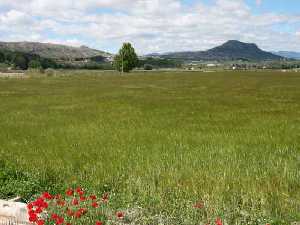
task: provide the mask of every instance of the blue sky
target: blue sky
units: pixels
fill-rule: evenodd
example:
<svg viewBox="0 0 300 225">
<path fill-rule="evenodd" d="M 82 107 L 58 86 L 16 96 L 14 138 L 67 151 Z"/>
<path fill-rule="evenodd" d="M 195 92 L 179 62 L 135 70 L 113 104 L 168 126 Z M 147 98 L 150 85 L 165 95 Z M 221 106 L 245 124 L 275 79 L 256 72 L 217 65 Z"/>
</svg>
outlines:
<svg viewBox="0 0 300 225">
<path fill-rule="evenodd" d="M 76 46 L 85 45 L 95 48 L 115 53 L 124 41 L 128 41 L 133 43 L 139 54 L 154 52 L 160 52 L 194 50 L 204 50 L 220 44 L 230 39 L 236 39 L 241 41 L 257 43 L 261 48 L 271 51 L 284 50 L 290 50 L 300 51 L 300 0 L 294 0 L 76 0 L 62 0 L 58 1 L 48 0 L 29 0 L 22 2 L 18 0 L 0 0 L 0 41 L 33 41 L 58 43 Z"/>
</svg>

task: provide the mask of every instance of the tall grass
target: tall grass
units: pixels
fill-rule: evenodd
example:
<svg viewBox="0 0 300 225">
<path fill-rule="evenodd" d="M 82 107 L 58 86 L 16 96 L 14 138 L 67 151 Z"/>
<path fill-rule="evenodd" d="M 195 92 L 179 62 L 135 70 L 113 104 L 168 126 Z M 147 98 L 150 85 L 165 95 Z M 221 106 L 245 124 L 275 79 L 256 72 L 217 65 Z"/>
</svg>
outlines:
<svg viewBox="0 0 300 225">
<path fill-rule="evenodd" d="M 115 194 L 116 207 L 129 208 L 138 205 L 144 209 L 148 219 L 158 214 L 165 216 L 169 224 L 191 224 L 219 216 L 226 219 L 229 224 L 264 224 L 264 217 L 275 224 L 287 224 L 300 219 L 300 77 L 298 73 L 257 72 L 235 72 L 205 73 L 165 72 L 135 73 L 125 76 L 111 75 L 107 72 L 100 75 L 79 74 L 75 76 L 34 78 L 24 80 L 12 79 L 0 79 L 0 147 L 1 159 L 36 178 L 51 184 L 56 181 L 63 187 L 70 185 L 82 185 L 96 191 L 110 190 Z M 199 200 L 205 201 L 205 211 L 197 213 L 192 205 Z"/>
</svg>

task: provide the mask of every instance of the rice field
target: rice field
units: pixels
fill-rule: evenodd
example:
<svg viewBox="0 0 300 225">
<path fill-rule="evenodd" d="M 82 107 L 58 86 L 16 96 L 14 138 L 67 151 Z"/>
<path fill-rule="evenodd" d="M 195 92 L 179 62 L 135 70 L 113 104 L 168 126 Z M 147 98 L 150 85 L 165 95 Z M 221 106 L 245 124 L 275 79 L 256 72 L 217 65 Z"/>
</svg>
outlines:
<svg viewBox="0 0 300 225">
<path fill-rule="evenodd" d="M 300 73 L 262 72 L 220 72 L 212 73 L 190 72 L 137 72 L 122 76 L 111 72 L 61 72 L 61 76 L 51 77 L 33 77 L 28 79 L 0 78 L 0 197 L 21 195 L 28 200 L 34 194 L 42 190 L 57 191 L 62 190 L 66 187 L 80 185 L 94 192 L 109 191 L 113 195 L 114 208 L 133 210 L 139 209 L 138 224 L 203 224 L 217 217 L 222 218 L 226 224 L 289 224 L 300 220 Z M 200 210 L 193 206 L 199 201 L 205 205 Z"/>
</svg>

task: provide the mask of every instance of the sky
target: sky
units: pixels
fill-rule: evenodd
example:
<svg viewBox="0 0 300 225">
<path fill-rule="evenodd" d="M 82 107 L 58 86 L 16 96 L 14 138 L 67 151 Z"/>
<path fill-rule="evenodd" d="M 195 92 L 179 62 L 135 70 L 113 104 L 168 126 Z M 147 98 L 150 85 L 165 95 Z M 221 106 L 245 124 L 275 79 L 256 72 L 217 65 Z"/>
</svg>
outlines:
<svg viewBox="0 0 300 225">
<path fill-rule="evenodd" d="M 229 40 L 239 40 L 245 42 L 255 43 L 264 50 L 271 51 L 300 51 L 300 0 L 53 0 L 0 0 L 0 41 L 29 41 L 64 44 L 74 46 L 79 46 L 83 45 L 113 53 L 117 52 L 123 42 L 131 42 L 139 54 L 181 51 L 190 51 L 205 50 L 221 44 Z"/>
</svg>

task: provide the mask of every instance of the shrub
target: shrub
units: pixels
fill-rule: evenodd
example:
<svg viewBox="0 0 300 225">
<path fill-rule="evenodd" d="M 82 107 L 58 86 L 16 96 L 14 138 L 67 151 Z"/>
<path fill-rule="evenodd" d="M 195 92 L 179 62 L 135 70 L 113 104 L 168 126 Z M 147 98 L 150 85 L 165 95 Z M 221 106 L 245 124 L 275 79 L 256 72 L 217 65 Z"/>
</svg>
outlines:
<svg viewBox="0 0 300 225">
<path fill-rule="evenodd" d="M 15 166 L 8 164 L 5 162 L 0 160 L 0 199 L 2 198 L 4 199 L 19 196 L 24 200 L 29 200 L 32 196 L 45 189 L 50 190 L 60 190 L 61 182 L 57 180 L 55 174 L 49 170 L 49 173 L 41 175 L 42 174 L 33 174 L 19 169 Z"/>
<path fill-rule="evenodd" d="M 49 68 L 45 70 L 45 72 L 46 76 L 51 77 L 56 75 L 56 71 L 53 69 Z"/>
<path fill-rule="evenodd" d="M 144 70 L 153 70 L 153 69 L 152 65 L 148 64 L 145 64 L 144 66 Z"/>
<path fill-rule="evenodd" d="M 31 60 L 28 65 L 29 68 L 34 69 L 38 69 L 42 68 L 41 63 L 37 60 Z"/>
</svg>

